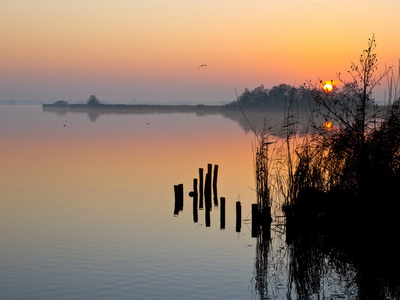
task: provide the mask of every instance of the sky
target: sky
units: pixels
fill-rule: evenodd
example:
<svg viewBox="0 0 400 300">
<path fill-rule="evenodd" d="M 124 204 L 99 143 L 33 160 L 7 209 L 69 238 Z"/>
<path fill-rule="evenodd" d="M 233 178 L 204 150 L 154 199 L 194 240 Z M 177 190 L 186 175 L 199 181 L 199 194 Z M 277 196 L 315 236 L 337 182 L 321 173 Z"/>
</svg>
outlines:
<svg viewBox="0 0 400 300">
<path fill-rule="evenodd" d="M 315 81 L 337 79 L 336 73 L 346 74 L 352 62 L 357 62 L 362 50 L 366 48 L 368 39 L 375 35 L 379 67 L 378 73 L 384 72 L 385 66 L 393 66 L 397 71 L 400 54 L 400 1 L 396 0 L 212 0 L 62 0 L 1 0 L 0 8 L 0 99 L 8 101 L 29 100 L 49 103 L 59 100 L 75 103 L 86 101 L 93 93 L 101 102 L 116 103 L 143 103 L 162 104 L 166 103 L 215 104 L 236 100 L 235 87 L 239 94 L 246 88 L 252 89 L 263 84 L 267 89 L 282 83 L 299 86 L 307 80 Z M 383 99 L 387 84 L 386 80 L 376 90 L 376 100 Z"/>
</svg>

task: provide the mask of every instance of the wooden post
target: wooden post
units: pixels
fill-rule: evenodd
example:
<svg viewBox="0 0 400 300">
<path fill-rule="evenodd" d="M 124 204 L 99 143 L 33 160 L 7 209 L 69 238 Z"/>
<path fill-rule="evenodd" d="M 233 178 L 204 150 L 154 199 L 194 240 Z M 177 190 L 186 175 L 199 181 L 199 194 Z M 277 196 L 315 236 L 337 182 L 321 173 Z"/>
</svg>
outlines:
<svg viewBox="0 0 400 300">
<path fill-rule="evenodd" d="M 199 186 L 200 194 L 203 194 L 203 178 L 204 172 L 203 168 L 199 168 Z"/>
<path fill-rule="evenodd" d="M 206 208 L 209 207 L 207 208 L 211 209 L 211 187 L 210 183 L 211 179 L 211 174 L 207 173 L 206 175 L 205 186 L 205 190 L 204 195 L 206 204 Z"/>
<path fill-rule="evenodd" d="M 210 213 L 212 205 L 211 207 L 211 177 L 210 164 L 208 164 L 208 171 L 205 177 L 205 186 L 204 190 L 205 204 L 205 213 L 206 223 L 206 227 L 210 227 L 211 225 Z"/>
<path fill-rule="evenodd" d="M 213 182 L 213 193 L 216 198 L 217 196 L 217 186 L 218 170 L 218 165 L 214 165 Z"/>
<path fill-rule="evenodd" d="M 197 178 L 194 178 L 193 181 L 193 191 L 196 195 L 198 193 L 197 184 L 197 180 L 198 182 Z"/>
<path fill-rule="evenodd" d="M 212 169 L 212 164 L 208 164 L 207 167 L 207 173 L 211 174 L 210 175 L 211 177 Z"/>
<path fill-rule="evenodd" d="M 183 184 L 178 184 L 180 185 L 174 185 L 175 203 L 174 214 L 177 215 L 180 213 L 178 212 L 183 210 Z"/>
<path fill-rule="evenodd" d="M 174 209 L 174 215 L 178 215 L 179 213 L 179 199 L 178 194 L 179 192 L 178 185 L 174 185 L 174 194 L 175 198 Z"/>
<path fill-rule="evenodd" d="M 200 191 L 199 209 L 202 210 L 203 208 L 203 191 L 204 193 L 203 184 L 203 168 L 199 168 L 199 193 Z"/>
<path fill-rule="evenodd" d="M 179 195 L 178 193 L 179 197 L 179 210 L 182 211 L 183 211 L 184 196 L 183 185 L 184 184 L 180 184 L 178 185 Z"/>
<path fill-rule="evenodd" d="M 205 204 L 206 208 L 205 206 L 205 215 L 206 227 L 210 227 L 211 225 L 210 213 L 211 209 L 211 196 L 209 202 L 206 196 Z"/>
<path fill-rule="evenodd" d="M 211 172 L 207 172 L 205 179 L 205 186 L 204 193 L 206 197 L 209 195 L 211 196 Z"/>
<path fill-rule="evenodd" d="M 217 207 L 218 207 L 218 199 L 217 195 L 214 194 L 213 198 L 214 202 L 214 206 Z"/>
<path fill-rule="evenodd" d="M 220 199 L 220 229 L 225 229 L 225 199 L 226 198 L 222 197 Z"/>
<path fill-rule="evenodd" d="M 236 232 L 240 232 L 241 230 L 241 205 L 240 201 L 237 201 L 236 204 Z"/>
<path fill-rule="evenodd" d="M 262 214 L 262 225 L 266 225 L 270 226 L 270 225 L 272 221 L 271 211 L 271 207 L 267 206 L 263 209 Z"/>
<path fill-rule="evenodd" d="M 267 206 L 263 209 L 261 217 L 260 215 L 258 216 L 262 218 L 262 220 L 260 222 L 260 226 L 262 226 L 263 241 L 264 240 L 266 241 L 271 239 L 271 224 L 272 220 L 271 211 L 271 207 Z"/>
<path fill-rule="evenodd" d="M 195 193 L 193 199 L 193 222 L 196 223 L 198 222 L 198 195 L 199 194 Z"/>
<path fill-rule="evenodd" d="M 262 232 L 263 240 L 265 241 L 269 241 L 271 238 L 271 223 L 267 223 L 262 225 Z"/>
<path fill-rule="evenodd" d="M 258 204 L 252 204 L 252 238 L 257 237 L 258 233 L 259 223 L 259 215 Z"/>
</svg>

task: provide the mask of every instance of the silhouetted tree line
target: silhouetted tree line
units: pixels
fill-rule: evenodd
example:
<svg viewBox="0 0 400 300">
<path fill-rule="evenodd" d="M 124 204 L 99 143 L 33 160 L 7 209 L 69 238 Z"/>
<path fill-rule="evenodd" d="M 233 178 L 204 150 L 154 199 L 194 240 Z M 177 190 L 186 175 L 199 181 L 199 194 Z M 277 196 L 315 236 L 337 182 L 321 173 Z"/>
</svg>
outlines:
<svg viewBox="0 0 400 300">
<path fill-rule="evenodd" d="M 88 100 L 87 99 L 86 105 L 90 106 L 94 106 L 103 105 L 95 95 L 91 95 Z M 62 107 L 71 105 L 66 101 L 64 100 L 59 100 L 54 103 L 50 105 L 53 106 L 55 106 Z"/>
<path fill-rule="evenodd" d="M 304 86 L 295 87 L 287 84 L 281 84 L 270 89 L 266 88 L 262 85 L 252 90 L 246 88 L 243 93 L 239 96 L 237 100 L 227 105 L 231 106 L 238 105 L 238 103 L 243 107 L 283 107 L 288 105 L 289 101 L 295 100 L 299 106 L 308 106 L 313 99 L 311 96 L 311 91 Z"/>
</svg>

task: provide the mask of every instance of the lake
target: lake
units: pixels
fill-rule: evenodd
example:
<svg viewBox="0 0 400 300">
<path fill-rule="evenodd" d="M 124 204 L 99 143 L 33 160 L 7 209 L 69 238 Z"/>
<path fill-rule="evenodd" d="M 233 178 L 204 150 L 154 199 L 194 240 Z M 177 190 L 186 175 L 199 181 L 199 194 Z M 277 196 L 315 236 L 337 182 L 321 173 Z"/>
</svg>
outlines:
<svg viewBox="0 0 400 300">
<path fill-rule="evenodd" d="M 306 294 L 308 299 L 357 299 L 361 289 L 357 268 L 348 261 L 339 266 L 323 255 L 317 272 L 309 278 L 302 272 L 302 258 L 310 262 L 310 250 L 295 256 L 295 244 L 287 245 L 284 228 L 277 222 L 281 213 L 275 212 L 270 239 L 262 235 L 253 239 L 251 229 L 251 204 L 256 203 L 253 161 L 254 137 L 241 120 L 219 114 L 165 113 L 156 112 L 117 114 L 43 111 L 41 106 L 4 106 L 0 107 L 1 164 L 0 179 L 0 299 L 296 299 Z M 199 178 L 199 167 L 206 171 L 208 164 L 218 165 L 218 196 L 226 199 L 225 229 L 220 227 L 220 205 L 213 204 L 210 216 L 210 226 L 206 226 L 205 211 L 198 209 L 198 221 L 194 222 L 193 199 L 187 194 L 192 190 L 194 178 Z M 184 209 L 174 215 L 174 187 L 178 184 L 184 184 Z M 242 202 L 241 230 L 236 229 L 236 201 Z M 280 116 L 275 113 L 260 113 L 260 119 L 276 120 Z"/>
</svg>

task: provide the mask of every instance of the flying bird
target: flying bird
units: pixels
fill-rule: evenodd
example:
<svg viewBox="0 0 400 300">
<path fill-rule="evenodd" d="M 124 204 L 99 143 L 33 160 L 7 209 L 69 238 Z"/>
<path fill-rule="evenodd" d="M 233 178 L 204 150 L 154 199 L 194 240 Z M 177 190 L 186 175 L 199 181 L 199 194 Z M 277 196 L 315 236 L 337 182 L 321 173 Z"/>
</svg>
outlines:
<svg viewBox="0 0 400 300">
<path fill-rule="evenodd" d="M 201 64 L 198 68 L 198 69 L 203 67 L 207 67 L 207 65 L 205 64 Z"/>
</svg>

